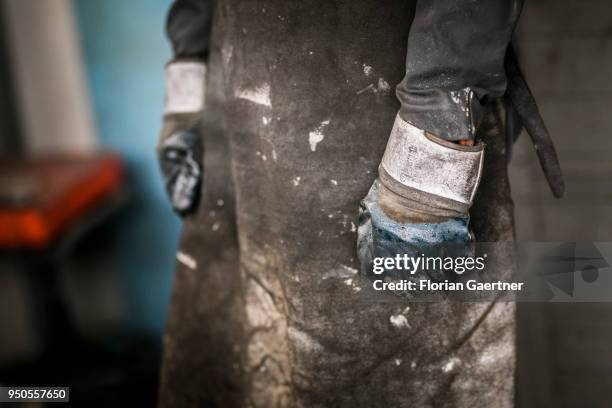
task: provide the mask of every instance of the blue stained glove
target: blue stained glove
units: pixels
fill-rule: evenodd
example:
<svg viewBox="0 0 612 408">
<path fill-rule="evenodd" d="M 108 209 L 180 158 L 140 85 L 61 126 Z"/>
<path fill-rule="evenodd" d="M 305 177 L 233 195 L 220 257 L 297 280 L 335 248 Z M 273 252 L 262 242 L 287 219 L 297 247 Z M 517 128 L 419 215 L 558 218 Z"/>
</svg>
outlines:
<svg viewBox="0 0 612 408">
<path fill-rule="evenodd" d="M 398 115 L 379 171 L 379 177 L 374 182 L 367 195 L 360 203 L 360 209 L 357 248 L 363 274 L 372 275 L 373 259 L 378 257 L 417 256 L 422 254 L 428 256 L 446 256 L 450 248 L 470 248 L 473 237 L 469 227 L 469 210 L 480 179 L 484 145 L 463 146 L 436 138 L 404 121 Z M 418 275 L 401 274 L 392 272 L 383 276 L 393 279 L 416 279 Z"/>
</svg>

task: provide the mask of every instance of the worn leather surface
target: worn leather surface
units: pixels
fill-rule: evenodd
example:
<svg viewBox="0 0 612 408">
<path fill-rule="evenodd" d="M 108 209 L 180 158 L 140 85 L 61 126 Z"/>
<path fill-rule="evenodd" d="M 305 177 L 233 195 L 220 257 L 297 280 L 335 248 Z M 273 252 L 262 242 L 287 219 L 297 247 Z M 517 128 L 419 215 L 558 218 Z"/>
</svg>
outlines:
<svg viewBox="0 0 612 408">
<path fill-rule="evenodd" d="M 399 104 L 390 87 L 402 80 L 407 36 L 413 5 L 402 0 L 309 2 L 228 0 L 216 12 L 214 46 L 220 53 L 211 64 L 211 74 L 224 70 L 224 93 L 218 105 L 224 121 L 213 115 L 206 126 L 205 193 L 198 213 L 185 221 L 180 251 L 198 261 L 195 269 L 178 264 L 166 337 L 160 406 L 281 407 L 510 407 L 513 399 L 514 353 L 514 305 L 489 303 L 446 303 L 364 302 L 357 294 L 369 281 L 357 273 L 356 224 L 360 200 L 374 181 Z M 487 143 L 484 175 L 471 216 L 478 240 L 513 240 L 512 209 L 507 180 L 501 116 L 491 116 L 482 132 Z"/>
<path fill-rule="evenodd" d="M 204 179 L 200 186 L 201 199 L 197 211 L 185 217 L 177 257 L 183 261 L 177 261 L 166 331 L 163 344 L 164 350 L 161 370 L 159 402 L 159 407 L 243 407 L 244 388 L 241 366 L 241 346 L 244 342 L 244 307 L 239 269 L 235 214 L 235 196 L 231 174 L 229 145 L 224 129 L 224 107 L 225 99 L 220 50 L 218 46 L 214 46 L 211 51 L 205 113 L 200 134 L 204 145 Z M 218 35 L 216 27 L 213 35 Z"/>
</svg>

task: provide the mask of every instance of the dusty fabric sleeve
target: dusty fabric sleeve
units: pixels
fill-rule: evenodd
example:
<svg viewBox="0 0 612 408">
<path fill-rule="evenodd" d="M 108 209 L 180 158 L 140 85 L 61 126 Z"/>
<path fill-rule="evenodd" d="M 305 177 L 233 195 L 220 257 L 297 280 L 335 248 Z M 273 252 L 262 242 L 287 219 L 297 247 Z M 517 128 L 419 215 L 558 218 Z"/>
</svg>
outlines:
<svg viewBox="0 0 612 408">
<path fill-rule="evenodd" d="M 167 17 L 166 26 L 166 33 L 172 45 L 174 57 L 175 59 L 186 58 L 194 58 L 206 60 L 208 56 L 211 24 L 213 9 L 213 0 L 174 0 Z"/>
<path fill-rule="evenodd" d="M 486 99 L 501 97 L 505 93 L 507 79 L 504 69 L 504 58 L 524 0 L 418 0 L 414 20 L 410 30 L 407 47 L 406 75 L 396 89 L 397 95 L 401 103 L 400 117 L 406 121 L 437 136 L 448 140 L 473 139 L 476 126 L 480 119 L 479 108 Z"/>
</svg>

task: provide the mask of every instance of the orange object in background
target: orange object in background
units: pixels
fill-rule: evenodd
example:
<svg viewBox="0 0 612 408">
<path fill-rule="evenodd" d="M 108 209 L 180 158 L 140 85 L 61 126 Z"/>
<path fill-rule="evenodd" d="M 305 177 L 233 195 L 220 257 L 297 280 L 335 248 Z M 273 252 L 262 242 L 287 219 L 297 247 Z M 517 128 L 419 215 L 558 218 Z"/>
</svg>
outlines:
<svg viewBox="0 0 612 408">
<path fill-rule="evenodd" d="M 94 155 L 71 155 L 0 161 L 0 248 L 11 249 L 25 248 L 40 249 L 47 247 L 74 221 L 119 189 L 122 183 L 123 167 L 120 158 L 112 154 L 98 154 Z"/>
</svg>

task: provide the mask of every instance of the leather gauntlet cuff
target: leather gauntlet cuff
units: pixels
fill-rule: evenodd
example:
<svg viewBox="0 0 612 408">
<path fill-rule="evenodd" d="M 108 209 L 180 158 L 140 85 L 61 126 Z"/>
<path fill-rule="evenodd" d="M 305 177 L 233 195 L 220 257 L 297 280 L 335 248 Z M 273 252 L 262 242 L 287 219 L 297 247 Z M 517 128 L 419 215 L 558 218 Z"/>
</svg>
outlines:
<svg viewBox="0 0 612 408">
<path fill-rule="evenodd" d="M 397 115 L 379 170 L 380 180 L 387 188 L 406 199 L 434 208 L 466 214 L 472 203 L 481 177 L 484 154 L 484 146 L 482 142 L 474 146 L 464 146 L 435 137 L 403 120 Z"/>
<path fill-rule="evenodd" d="M 187 114 L 199 113 L 203 111 L 205 99 L 206 75 L 207 68 L 205 63 L 200 60 L 174 60 L 166 65 L 166 87 L 165 92 L 164 115 Z"/>
</svg>

